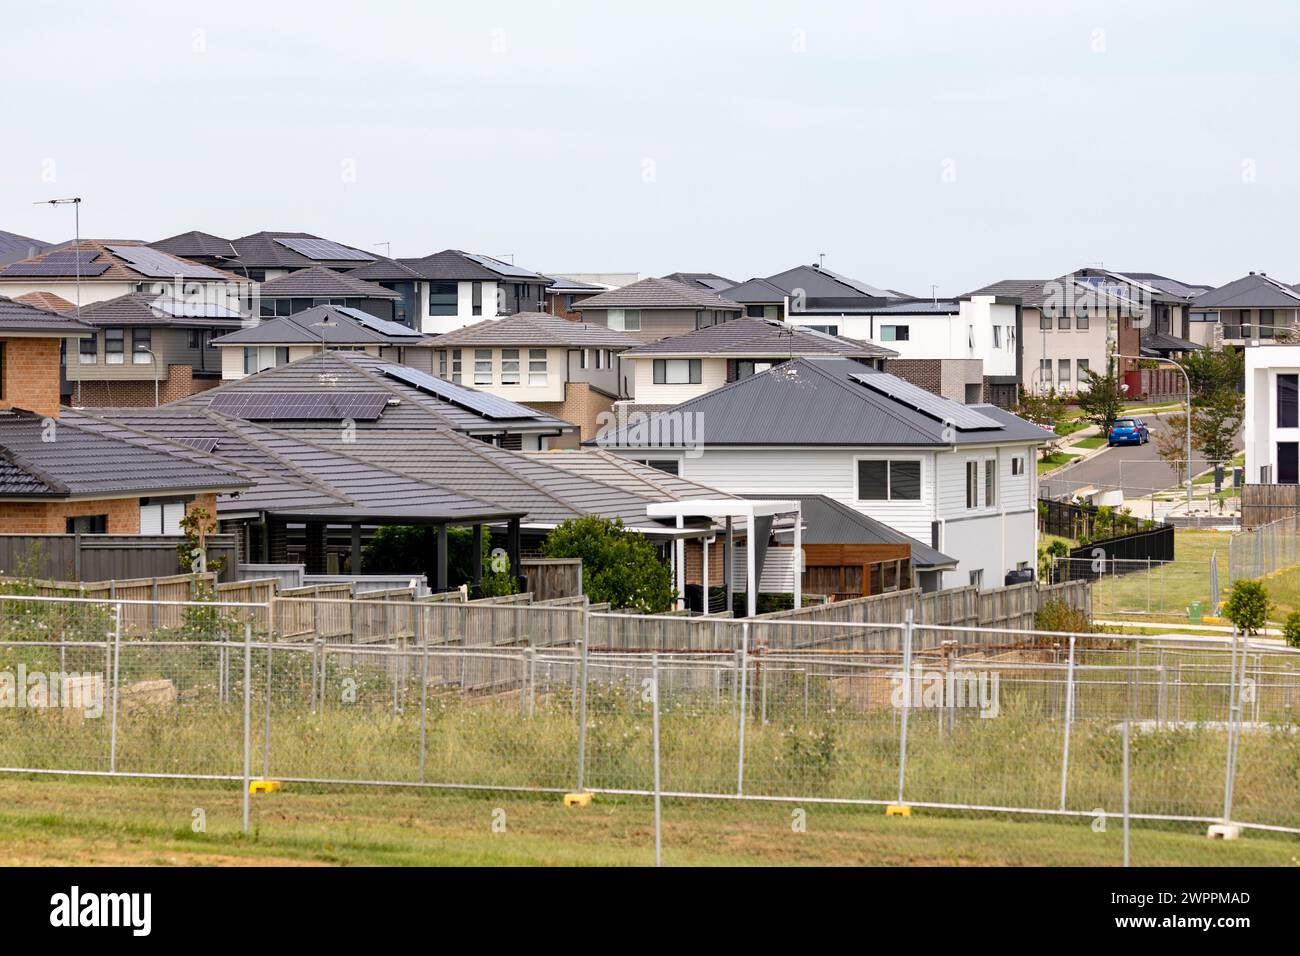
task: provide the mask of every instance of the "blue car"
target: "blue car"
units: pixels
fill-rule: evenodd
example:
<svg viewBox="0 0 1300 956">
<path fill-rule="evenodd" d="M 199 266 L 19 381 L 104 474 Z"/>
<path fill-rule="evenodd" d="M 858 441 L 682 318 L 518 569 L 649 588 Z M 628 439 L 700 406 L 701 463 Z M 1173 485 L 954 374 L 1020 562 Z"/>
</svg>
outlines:
<svg viewBox="0 0 1300 956">
<path fill-rule="evenodd" d="M 1112 447 L 1123 444 L 1134 444 L 1141 445 L 1149 442 L 1149 431 L 1146 425 L 1138 418 L 1122 418 L 1115 421 L 1108 433 L 1108 446 Z"/>
</svg>

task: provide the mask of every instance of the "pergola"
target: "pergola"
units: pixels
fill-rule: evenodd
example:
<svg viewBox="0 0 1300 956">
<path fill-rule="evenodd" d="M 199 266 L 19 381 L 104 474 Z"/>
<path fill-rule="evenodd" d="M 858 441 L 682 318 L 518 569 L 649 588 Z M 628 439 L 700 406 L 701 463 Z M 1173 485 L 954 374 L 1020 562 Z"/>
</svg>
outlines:
<svg viewBox="0 0 1300 956">
<path fill-rule="evenodd" d="M 734 588 L 731 556 L 733 552 L 736 519 L 743 521 L 748 543 L 746 549 L 746 590 L 747 616 L 756 615 L 758 585 L 766 554 L 766 545 L 775 517 L 793 515 L 793 592 L 795 609 L 801 607 L 802 589 L 800 566 L 802 518 L 799 500 L 764 500 L 724 498 L 687 500 L 651 504 L 647 506 L 647 516 L 658 519 L 675 519 L 677 528 L 684 529 L 687 521 L 704 519 L 725 524 L 724 555 L 724 578 L 728 607 L 731 607 Z M 684 539 L 679 537 L 675 544 L 674 567 L 678 592 L 685 594 L 685 566 Z M 702 613 L 708 615 L 709 546 L 707 537 L 703 539 L 702 575 L 705 597 Z"/>
</svg>

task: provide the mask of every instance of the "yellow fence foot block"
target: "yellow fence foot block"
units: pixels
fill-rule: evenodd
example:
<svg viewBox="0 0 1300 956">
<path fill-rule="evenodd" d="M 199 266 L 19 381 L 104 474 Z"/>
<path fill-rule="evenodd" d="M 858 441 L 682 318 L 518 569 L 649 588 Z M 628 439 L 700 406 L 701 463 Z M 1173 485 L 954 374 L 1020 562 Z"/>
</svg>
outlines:
<svg viewBox="0 0 1300 956">
<path fill-rule="evenodd" d="M 564 795 L 563 802 L 566 807 L 572 807 L 579 806 L 584 807 L 592 804 L 592 794 L 588 792 L 582 792 L 580 793 L 568 793 Z"/>
<path fill-rule="evenodd" d="M 898 816 L 903 817 L 910 817 L 912 814 L 912 808 L 908 806 L 888 805 L 885 809 L 885 815 L 888 817 Z"/>
<path fill-rule="evenodd" d="M 249 784 L 249 794 L 264 794 L 276 792 L 281 789 L 281 782 L 272 780 L 252 780 Z"/>
</svg>

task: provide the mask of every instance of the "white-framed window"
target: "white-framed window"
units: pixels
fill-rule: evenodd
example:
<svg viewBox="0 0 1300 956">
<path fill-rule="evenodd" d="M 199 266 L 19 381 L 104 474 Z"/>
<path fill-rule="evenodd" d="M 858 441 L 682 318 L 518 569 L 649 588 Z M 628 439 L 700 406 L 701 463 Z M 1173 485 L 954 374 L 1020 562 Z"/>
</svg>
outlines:
<svg viewBox="0 0 1300 956">
<path fill-rule="evenodd" d="M 641 311 L 626 309 L 608 309 L 607 314 L 607 324 L 609 328 L 620 331 L 641 331 Z"/>
<path fill-rule="evenodd" d="M 603 350 L 599 349 L 593 349 L 595 365 L 596 370 L 603 369 Z"/>
<path fill-rule="evenodd" d="M 1050 384 L 1053 379 L 1053 368 L 1051 359 L 1042 359 L 1040 362 L 1040 378 L 1043 383 Z"/>
<path fill-rule="evenodd" d="M 105 343 L 105 364 L 124 364 L 124 330 L 120 328 L 109 328 L 104 331 Z"/>
<path fill-rule="evenodd" d="M 518 349 L 502 349 L 501 354 L 501 385 L 520 385 L 520 354 Z"/>
<path fill-rule="evenodd" d="M 985 507 L 992 507 L 996 505 L 997 499 L 997 464 L 996 459 L 987 459 L 985 462 Z"/>
<path fill-rule="evenodd" d="M 79 340 L 79 364 L 84 365 L 91 365 L 96 364 L 97 360 L 98 342 L 98 335 L 93 333 Z"/>
<path fill-rule="evenodd" d="M 966 462 L 966 509 L 974 509 L 979 507 L 979 462 L 971 460 Z"/>
<path fill-rule="evenodd" d="M 698 384 L 702 382 L 702 359 L 654 359 L 652 368 L 654 384 Z"/>
<path fill-rule="evenodd" d="M 546 385 L 548 381 L 547 356 L 547 349 L 529 349 L 528 384 L 532 386 Z"/>
<path fill-rule="evenodd" d="M 969 582 L 971 586 L 982 590 L 983 580 L 983 568 L 969 571 Z"/>
<path fill-rule="evenodd" d="M 910 327 L 906 325 L 882 325 L 880 328 L 880 341 L 908 341 L 910 337 Z"/>
<path fill-rule="evenodd" d="M 1089 370 L 1089 359 L 1077 359 L 1076 362 L 1077 377 L 1080 384 L 1086 382 L 1087 378 L 1086 374 Z"/>
<path fill-rule="evenodd" d="M 462 349 L 453 349 L 451 353 L 451 381 L 459 385 L 462 381 Z"/>
<path fill-rule="evenodd" d="M 185 502 L 181 499 L 147 498 L 140 501 L 140 534 L 169 535 L 177 535 L 182 533 L 181 522 L 185 514 Z"/>
<path fill-rule="evenodd" d="M 898 460 L 872 459 L 857 459 L 857 498 L 863 501 L 880 501 L 921 500 L 921 460 L 902 459 Z"/>
<path fill-rule="evenodd" d="M 474 385 L 493 385 L 493 349 L 474 349 Z"/>
<path fill-rule="evenodd" d="M 136 327 L 131 330 L 132 348 L 132 364 L 143 365 L 149 365 L 153 363 L 154 359 L 151 353 L 152 340 L 151 329 L 144 327 Z"/>
<path fill-rule="evenodd" d="M 1058 383 L 1064 386 L 1070 384 L 1071 380 L 1071 364 L 1070 359 L 1066 358 L 1058 359 Z"/>
<path fill-rule="evenodd" d="M 1025 459 L 1022 455 L 1011 458 L 1011 472 L 1012 476 L 1022 476 L 1025 472 Z"/>
<path fill-rule="evenodd" d="M 1001 349 L 1001 337 L 1002 327 L 997 325 L 992 326 L 993 344 L 993 348 L 997 349 Z"/>
</svg>

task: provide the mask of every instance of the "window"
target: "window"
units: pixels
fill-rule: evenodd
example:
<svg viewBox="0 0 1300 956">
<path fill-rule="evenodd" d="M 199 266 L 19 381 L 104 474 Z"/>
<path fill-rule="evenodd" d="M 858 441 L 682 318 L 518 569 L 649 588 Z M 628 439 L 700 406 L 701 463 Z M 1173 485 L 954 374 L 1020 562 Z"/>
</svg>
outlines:
<svg viewBox="0 0 1300 956">
<path fill-rule="evenodd" d="M 520 357 L 518 349 L 503 349 L 501 353 L 501 385 L 520 385 Z"/>
<path fill-rule="evenodd" d="M 839 327 L 836 325 L 808 325 L 806 328 L 829 335 L 835 336 L 839 336 Z"/>
<path fill-rule="evenodd" d="M 81 339 L 79 343 L 79 364 L 86 365 L 91 365 L 96 364 L 97 358 L 98 338 L 97 334 L 93 334 Z"/>
<path fill-rule="evenodd" d="M 474 354 L 474 385 L 493 385 L 493 351 L 489 349 L 475 349 Z"/>
<path fill-rule="evenodd" d="M 1081 385 L 1087 381 L 1087 373 L 1090 367 L 1088 359 L 1078 359 L 1076 361 L 1077 379 Z"/>
<path fill-rule="evenodd" d="M 1276 446 L 1277 450 L 1277 484 L 1295 484 L 1300 483 L 1300 443 L 1294 442 L 1278 442 Z"/>
<path fill-rule="evenodd" d="M 193 329 L 188 331 L 188 348 L 192 350 L 201 350 L 203 343 L 203 330 Z"/>
<path fill-rule="evenodd" d="M 746 316 L 754 318 L 764 318 L 764 306 L 751 304 L 746 306 Z"/>
<path fill-rule="evenodd" d="M 1001 335 L 1002 327 L 995 325 L 992 327 L 993 345 L 995 349 L 1001 348 Z"/>
<path fill-rule="evenodd" d="M 147 498 L 140 501 L 140 534 L 163 534 L 174 535 L 182 533 L 181 522 L 185 514 L 185 503 L 183 499 L 171 499 Z"/>
<path fill-rule="evenodd" d="M 969 509 L 978 508 L 978 461 L 968 461 L 966 464 L 966 507 Z"/>
<path fill-rule="evenodd" d="M 578 355 L 579 369 L 586 369 L 588 366 L 588 349 L 578 349 Z"/>
<path fill-rule="evenodd" d="M 546 385 L 548 380 L 547 349 L 529 349 L 529 374 L 528 381 L 529 385 Z"/>
<path fill-rule="evenodd" d="M 1068 358 L 1058 359 L 1058 383 L 1062 385 L 1068 385 L 1071 381 L 1071 364 Z"/>
<path fill-rule="evenodd" d="M 472 284 L 471 296 L 472 314 L 478 316 L 482 314 L 482 281 L 474 281 Z"/>
<path fill-rule="evenodd" d="M 1261 309 L 1259 316 L 1259 334 L 1261 338 L 1271 338 L 1275 337 L 1274 317 L 1274 310 L 1270 309 Z"/>
<path fill-rule="evenodd" d="M 245 374 L 252 374 L 281 365 L 288 364 L 288 347 L 245 347 L 243 351 L 243 365 Z"/>
<path fill-rule="evenodd" d="M 769 361 L 747 360 L 737 360 L 735 363 L 735 373 L 734 380 L 740 380 L 768 370 L 772 368 L 774 363 Z"/>
<path fill-rule="evenodd" d="M 1045 331 L 1053 329 L 1053 321 L 1050 313 L 1046 311 L 1042 311 L 1040 314 L 1040 329 Z"/>
<path fill-rule="evenodd" d="M 858 500 L 920 500 L 921 480 L 921 464 L 919 460 L 873 460 L 863 459 L 858 461 Z"/>
<path fill-rule="evenodd" d="M 1191 312 L 1189 319 L 1192 322 L 1214 322 L 1216 323 L 1220 321 L 1220 313 L 1216 311 L 1207 311 L 1205 312 Z"/>
<path fill-rule="evenodd" d="M 702 359 L 655 359 L 652 366 L 654 384 L 698 384 L 702 382 Z"/>
<path fill-rule="evenodd" d="M 462 383 L 462 349 L 452 349 L 451 376 L 451 382 L 458 384 Z"/>
<path fill-rule="evenodd" d="M 1277 428 L 1291 428 L 1300 427 L 1300 374 L 1277 374 Z"/>
<path fill-rule="evenodd" d="M 1057 328 L 1060 330 L 1069 330 L 1071 327 L 1071 317 L 1069 313 L 1063 311 L 1058 315 L 1057 322 Z"/>
<path fill-rule="evenodd" d="M 607 313 L 607 324 L 609 328 L 620 331 L 641 331 L 641 310 L 609 309 Z"/>
<path fill-rule="evenodd" d="M 983 580 L 983 568 L 969 571 L 969 582 L 971 586 L 982 590 Z"/>
<path fill-rule="evenodd" d="M 985 507 L 992 507 L 996 505 L 997 501 L 997 464 L 996 459 L 989 459 L 985 461 Z"/>
<path fill-rule="evenodd" d="M 909 326 L 905 325 L 881 325 L 880 341 L 909 341 Z"/>
<path fill-rule="evenodd" d="M 1042 383 L 1049 384 L 1052 382 L 1052 361 L 1049 359 L 1042 359 L 1040 362 L 1040 378 Z"/>
<path fill-rule="evenodd" d="M 636 463 L 648 466 L 674 476 L 679 475 L 679 461 L 675 459 L 633 459 Z"/>
<path fill-rule="evenodd" d="M 105 364 L 124 364 L 124 330 L 120 328 L 105 329 Z"/>
<path fill-rule="evenodd" d="M 456 282 L 430 282 L 428 291 L 429 301 L 429 316 L 455 316 L 458 312 L 458 286 Z"/>
<path fill-rule="evenodd" d="M 151 353 L 151 330 L 147 328 L 138 328 L 132 328 L 132 364 L 153 365 L 154 359 Z"/>
<path fill-rule="evenodd" d="M 438 350 L 438 376 L 445 380 L 447 377 L 447 354 L 446 350 Z"/>
<path fill-rule="evenodd" d="M 1087 330 L 1090 326 L 1090 319 L 1086 303 L 1080 307 L 1080 310 L 1076 316 L 1075 328 L 1079 330 Z"/>
<path fill-rule="evenodd" d="M 1011 458 L 1011 472 L 1012 476 L 1022 476 L 1025 472 L 1025 458 L 1019 456 Z"/>
<path fill-rule="evenodd" d="M 103 534 L 107 532 L 107 514 L 67 517 L 65 524 L 65 534 Z"/>
</svg>

